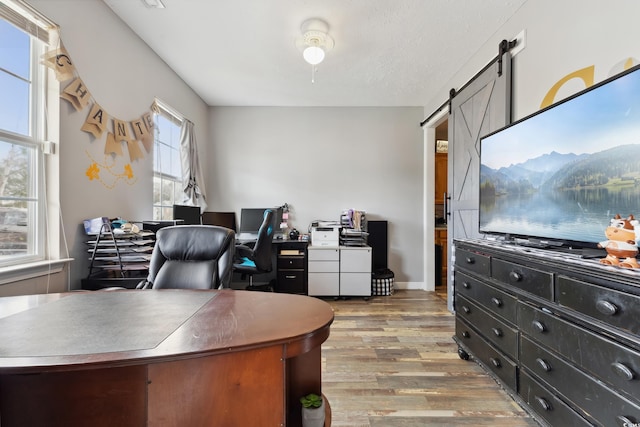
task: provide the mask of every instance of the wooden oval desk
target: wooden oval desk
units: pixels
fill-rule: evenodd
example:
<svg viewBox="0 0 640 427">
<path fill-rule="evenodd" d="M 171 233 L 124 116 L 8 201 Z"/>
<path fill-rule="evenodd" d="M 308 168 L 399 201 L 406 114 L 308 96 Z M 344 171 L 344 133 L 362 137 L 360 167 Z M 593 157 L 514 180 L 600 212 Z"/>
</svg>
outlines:
<svg viewBox="0 0 640 427">
<path fill-rule="evenodd" d="M 334 312 L 326 302 L 306 296 L 230 290 L 210 291 L 171 290 L 80 292 L 0 298 L 0 423 L 2 427 L 21 426 L 225 426 L 296 426 L 301 424 L 299 397 L 310 392 L 321 392 L 321 344 L 328 338 Z"/>
</svg>

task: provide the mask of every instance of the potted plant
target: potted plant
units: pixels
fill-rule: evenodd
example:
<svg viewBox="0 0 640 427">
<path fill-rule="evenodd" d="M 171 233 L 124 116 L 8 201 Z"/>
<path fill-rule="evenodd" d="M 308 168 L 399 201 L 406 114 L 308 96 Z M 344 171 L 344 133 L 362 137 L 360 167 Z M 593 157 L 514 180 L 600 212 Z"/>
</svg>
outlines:
<svg viewBox="0 0 640 427">
<path fill-rule="evenodd" d="M 312 393 L 300 398 L 300 402 L 302 403 L 302 427 L 323 427 L 325 419 L 324 402 L 322 397 L 316 394 Z"/>
</svg>

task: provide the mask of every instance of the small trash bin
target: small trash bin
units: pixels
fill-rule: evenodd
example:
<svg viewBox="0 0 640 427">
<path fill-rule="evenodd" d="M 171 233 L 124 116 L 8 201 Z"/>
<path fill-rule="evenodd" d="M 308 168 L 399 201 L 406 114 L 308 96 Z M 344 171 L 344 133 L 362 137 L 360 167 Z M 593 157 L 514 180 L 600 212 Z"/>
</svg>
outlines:
<svg viewBox="0 0 640 427">
<path fill-rule="evenodd" d="M 394 273 L 389 269 L 380 269 L 382 270 L 377 270 L 372 273 L 372 296 L 388 296 L 394 294 Z"/>
</svg>

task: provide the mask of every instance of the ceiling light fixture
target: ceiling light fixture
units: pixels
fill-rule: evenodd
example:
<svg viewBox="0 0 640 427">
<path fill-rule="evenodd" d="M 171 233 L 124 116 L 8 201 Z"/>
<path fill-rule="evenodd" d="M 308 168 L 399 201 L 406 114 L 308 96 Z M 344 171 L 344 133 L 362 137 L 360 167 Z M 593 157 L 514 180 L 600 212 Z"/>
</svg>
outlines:
<svg viewBox="0 0 640 427">
<path fill-rule="evenodd" d="M 164 9 L 165 7 L 161 0 L 142 0 L 146 7 L 151 8 Z"/>
<path fill-rule="evenodd" d="M 315 73 L 318 64 L 324 60 L 326 52 L 330 50 L 334 47 L 334 41 L 328 33 L 328 25 L 325 21 L 315 18 L 305 20 L 301 26 L 302 36 L 296 39 L 296 45 L 303 53 L 304 60 L 312 66 L 312 83 L 315 83 Z"/>
</svg>

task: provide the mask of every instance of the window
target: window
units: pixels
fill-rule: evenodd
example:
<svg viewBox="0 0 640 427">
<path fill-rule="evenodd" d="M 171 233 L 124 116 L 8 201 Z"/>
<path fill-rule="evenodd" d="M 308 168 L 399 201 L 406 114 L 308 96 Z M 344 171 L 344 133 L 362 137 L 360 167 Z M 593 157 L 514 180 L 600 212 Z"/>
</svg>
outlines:
<svg viewBox="0 0 640 427">
<path fill-rule="evenodd" d="M 153 191 L 153 220 L 168 220 L 173 219 L 173 205 L 181 203 L 183 199 L 181 158 L 180 149 L 180 135 L 183 118 L 169 107 L 156 99 L 154 119 L 155 124 L 154 131 L 154 168 Z"/>
<path fill-rule="evenodd" d="M 45 250 L 47 201 L 45 181 L 46 165 L 44 152 L 48 145 L 47 138 L 53 139 L 49 131 L 54 127 L 47 123 L 46 106 L 47 86 L 51 81 L 41 60 L 49 39 L 49 30 L 53 25 L 21 1 L 5 0 L 0 5 L 0 94 L 0 183 L 0 267 L 45 259 L 48 255 Z M 57 122 L 57 110 L 53 113 Z M 57 180 L 51 185 L 58 186 Z"/>
</svg>

